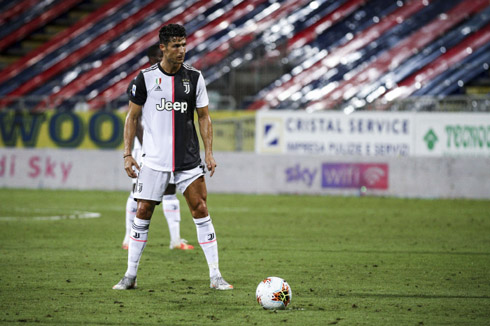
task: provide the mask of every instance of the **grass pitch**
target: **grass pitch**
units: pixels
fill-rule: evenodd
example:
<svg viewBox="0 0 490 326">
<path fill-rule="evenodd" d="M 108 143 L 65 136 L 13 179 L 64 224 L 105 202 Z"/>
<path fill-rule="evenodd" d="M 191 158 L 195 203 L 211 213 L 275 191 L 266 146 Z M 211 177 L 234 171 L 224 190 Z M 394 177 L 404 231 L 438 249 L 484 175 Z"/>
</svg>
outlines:
<svg viewBox="0 0 490 326">
<path fill-rule="evenodd" d="M 200 247 L 190 252 L 168 250 L 169 239 L 167 226 L 159 205 L 150 226 L 149 241 L 142 258 L 138 278 L 138 290 L 118 291 L 110 289 L 125 273 L 127 253 L 119 248 L 123 239 L 126 192 L 101 192 L 12 190 L 4 189 L 0 192 L 0 255 L 2 270 L 0 274 L 0 324 L 71 325 L 381 325 L 488 325 L 490 321 L 490 201 L 450 200 L 418 200 L 360 197 L 209 195 L 208 203 L 217 233 L 220 253 L 220 267 L 224 277 L 235 286 L 235 290 L 219 292 L 209 289 L 208 270 Z M 266 276 L 279 276 L 288 280 L 293 292 L 291 307 L 284 311 L 273 312 L 262 310 L 255 300 L 255 287 Z M 182 211 L 181 235 L 196 246 L 195 228 L 184 201 L 181 197 Z"/>
</svg>

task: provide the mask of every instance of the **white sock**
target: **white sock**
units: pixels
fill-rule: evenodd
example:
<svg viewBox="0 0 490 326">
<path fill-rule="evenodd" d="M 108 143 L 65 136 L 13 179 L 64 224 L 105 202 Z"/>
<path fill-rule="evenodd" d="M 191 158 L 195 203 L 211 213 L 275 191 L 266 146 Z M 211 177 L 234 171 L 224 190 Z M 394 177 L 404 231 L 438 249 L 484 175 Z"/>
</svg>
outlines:
<svg viewBox="0 0 490 326">
<path fill-rule="evenodd" d="M 196 225 L 197 235 L 198 241 L 205 255 L 209 268 L 210 277 L 221 276 L 219 269 L 218 249 L 216 236 L 213 224 L 210 215 L 206 217 L 197 219 L 195 218 L 193 219 Z"/>
<path fill-rule="evenodd" d="M 164 214 L 168 224 L 170 236 L 170 241 L 172 245 L 180 244 L 181 239 L 180 238 L 180 222 L 181 218 L 180 211 L 180 203 L 175 194 L 171 195 L 167 195 L 163 196 L 162 205 Z"/>
<path fill-rule="evenodd" d="M 125 274 L 126 277 L 136 277 L 139 263 L 148 238 L 148 232 L 150 220 L 145 220 L 135 217 L 132 227 L 131 232 L 129 243 L 128 254 L 128 268 Z"/>
<path fill-rule="evenodd" d="M 137 207 L 137 203 L 134 199 L 134 198 L 131 192 L 127 200 L 126 207 L 126 232 L 125 237 L 123 243 L 129 243 L 129 238 L 131 231 L 131 229 L 135 215 L 136 215 Z"/>
</svg>

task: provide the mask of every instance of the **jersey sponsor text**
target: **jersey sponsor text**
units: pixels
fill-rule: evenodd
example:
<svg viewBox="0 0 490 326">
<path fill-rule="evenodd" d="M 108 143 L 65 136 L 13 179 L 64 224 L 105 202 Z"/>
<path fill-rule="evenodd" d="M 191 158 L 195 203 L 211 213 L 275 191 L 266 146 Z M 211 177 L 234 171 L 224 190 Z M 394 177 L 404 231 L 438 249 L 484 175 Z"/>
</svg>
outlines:
<svg viewBox="0 0 490 326">
<path fill-rule="evenodd" d="M 182 113 L 186 113 L 188 105 L 187 102 L 176 102 L 166 101 L 166 99 L 165 98 L 161 98 L 161 104 L 156 104 L 156 110 L 161 111 L 165 110 L 169 111 L 173 110 L 177 111 L 181 111 Z"/>
</svg>

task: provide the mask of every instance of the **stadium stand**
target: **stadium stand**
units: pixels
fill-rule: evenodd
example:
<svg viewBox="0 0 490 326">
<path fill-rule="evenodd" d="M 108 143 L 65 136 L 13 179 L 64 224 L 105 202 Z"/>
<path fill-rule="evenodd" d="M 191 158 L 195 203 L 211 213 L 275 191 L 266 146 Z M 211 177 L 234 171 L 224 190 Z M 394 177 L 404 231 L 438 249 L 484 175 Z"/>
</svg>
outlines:
<svg viewBox="0 0 490 326">
<path fill-rule="evenodd" d="M 28 80 L 7 95 L 12 96 L 21 96 L 31 91 L 44 85 L 51 79 L 61 73 L 68 66 L 74 67 L 79 64 L 81 60 L 88 56 L 93 54 L 97 50 L 104 46 L 115 37 L 129 30 L 133 25 L 138 23 L 145 19 L 149 15 L 169 3 L 169 1 L 156 1 L 158 2 L 147 1 L 146 5 L 126 18 L 121 20 L 119 23 L 113 26 L 109 25 L 104 32 L 87 42 L 85 39 L 82 46 L 70 52 L 69 55 L 57 58 L 57 61 L 53 65 L 41 72 L 34 78 Z M 133 3 L 130 3 L 130 8 L 134 8 Z"/>
<path fill-rule="evenodd" d="M 199 69 L 204 69 L 208 66 L 211 66 L 226 58 L 229 52 L 235 50 L 242 48 L 253 40 L 255 34 L 264 32 L 267 29 L 272 27 L 277 20 L 285 16 L 289 16 L 290 13 L 299 7 L 303 6 L 308 0 L 298 1 L 291 0 L 289 1 L 271 3 L 257 15 L 244 22 L 237 28 L 235 23 L 227 28 L 226 33 L 222 37 L 217 40 L 212 42 L 206 50 L 203 54 L 203 56 L 191 61 L 194 66 Z M 254 30 L 247 27 L 250 23 L 255 25 Z"/>
<path fill-rule="evenodd" d="M 79 20 L 105 3 L 108 0 L 95 0 L 91 1 L 77 0 L 70 0 L 60 1 L 49 0 L 39 1 L 23 0 L 14 4 L 2 14 L 2 29 L 0 29 L 0 52 L 4 52 L 0 57 L 0 68 L 7 64 L 15 61 L 37 48 L 56 34 L 62 31 L 72 25 Z"/>
<path fill-rule="evenodd" d="M 15 1 L 10 1 L 10 3 L 1 3 L 4 7 L 4 12 L 3 10 L 0 14 L 0 24 L 4 24 L 12 20 L 17 17 L 36 4 L 37 0 L 22 0 L 24 1 L 20 1 L 14 2 Z"/>
<path fill-rule="evenodd" d="M 274 23 L 274 19 L 281 15 L 285 15 L 303 2 L 291 0 L 285 2 L 283 6 L 281 2 L 269 3 L 257 7 L 252 12 L 242 16 L 241 23 L 235 21 L 231 25 L 230 14 L 222 16 L 219 22 L 215 22 L 207 28 L 215 28 L 224 22 L 229 27 L 215 34 L 204 43 L 196 43 L 196 40 L 188 40 L 199 45 L 194 49 L 191 48 L 187 55 L 187 61 L 199 69 L 212 65 L 217 64 L 220 60 L 225 58 L 229 50 L 245 46 L 253 37 L 253 32 L 249 31 L 246 26 L 252 21 L 256 24 L 256 28 L 264 30 L 269 26 Z M 122 103 L 126 103 L 126 98 L 125 94 L 120 100 L 122 90 L 125 90 L 131 78 L 134 78 L 143 67 L 141 65 L 125 78 L 113 84 L 100 93 L 102 101 L 96 98 L 89 100 L 90 107 L 94 109 L 100 108 L 107 100 L 112 101 L 119 99 Z M 237 11 L 233 11 L 235 17 Z M 199 56 L 200 52 L 203 55 Z"/>
<path fill-rule="evenodd" d="M 221 15 L 216 19 L 211 20 L 203 26 L 196 26 L 190 23 L 187 28 L 189 32 L 196 31 L 196 33 L 190 34 L 187 40 L 187 44 L 190 49 L 204 45 L 203 48 L 207 48 L 207 42 L 204 42 L 207 35 L 214 35 L 218 34 L 224 24 L 229 24 L 245 14 L 250 9 L 246 8 L 251 5 L 260 7 L 263 0 L 258 0 L 250 2 L 243 2 L 239 4 L 231 10 Z M 184 11 L 182 18 L 178 17 L 172 20 L 179 21 L 180 18 L 184 21 L 191 21 L 194 17 L 193 13 L 197 14 L 199 8 L 210 3 L 199 1 L 193 9 Z M 222 3 L 209 8 L 212 12 L 208 11 L 209 16 L 213 17 L 210 12 L 219 13 L 222 9 Z M 141 68 L 140 66 L 129 75 L 133 78 Z M 126 89 L 129 80 L 124 80 L 122 85 L 119 87 Z M 187 58 L 192 57 L 192 50 L 187 54 Z M 152 35 L 157 35 L 157 29 L 149 34 Z M 127 54 L 130 55 L 134 53 L 130 52 Z M 154 42 L 158 41 L 153 38 Z"/>
<path fill-rule="evenodd" d="M 0 52 L 15 42 L 20 40 L 35 29 L 45 24 L 53 18 L 75 6 L 75 5 L 82 0 L 70 0 L 66 1 L 44 1 L 38 2 L 28 10 L 23 11 L 20 15 L 15 17 L 13 20 L 8 22 L 5 27 L 0 30 Z M 28 3 L 21 2 L 21 5 L 27 5 Z"/>
<path fill-rule="evenodd" d="M 107 82 L 113 84 L 122 78 L 128 77 L 128 71 L 135 71 L 131 66 L 135 65 L 140 68 L 146 60 L 145 52 L 149 46 L 159 41 L 157 36 L 161 18 L 160 14 L 155 14 L 153 18 L 147 18 L 146 22 L 154 20 L 154 23 L 150 30 L 145 30 L 144 36 L 140 38 L 130 46 L 119 53 L 115 53 L 113 56 L 106 58 L 98 68 L 88 72 L 80 78 L 77 82 L 82 82 L 83 90 L 75 84 L 68 85 L 52 97 L 59 97 L 66 98 L 69 93 L 74 93 L 81 91 L 88 96 L 89 101 L 99 95 L 99 91 L 89 86 L 97 87 L 102 83 Z M 168 22 L 177 22 L 181 20 L 187 22 L 195 18 L 202 10 L 207 8 L 213 2 L 209 1 L 197 1 L 179 15 L 169 14 Z M 135 78 L 135 74 L 131 74 L 122 86 L 121 90 L 123 94 L 131 78 Z M 104 78 L 97 78 L 103 74 Z"/>
<path fill-rule="evenodd" d="M 307 106 L 310 110 L 330 108 L 342 101 L 361 93 L 363 89 L 370 89 L 370 83 L 377 80 L 392 67 L 401 67 L 406 66 L 407 69 L 413 69 L 414 65 L 410 64 L 408 65 L 404 64 L 404 60 L 408 58 L 412 53 L 416 53 L 446 31 L 461 21 L 467 16 L 479 11 L 486 5 L 484 1 L 475 1 L 470 4 L 466 3 L 461 3 L 453 8 L 445 14 L 439 15 L 431 22 L 414 32 L 408 37 L 400 41 L 393 47 L 379 56 L 360 71 L 357 70 L 353 73 L 346 75 L 344 79 L 331 91 L 326 91 L 321 94 L 322 98 L 311 103 Z M 358 103 L 361 97 L 359 96 L 352 101 Z M 372 101 L 374 98 L 372 94 L 368 100 Z"/>
<path fill-rule="evenodd" d="M 305 102 L 317 99 L 317 103 L 309 104 L 312 110 L 319 108 L 323 109 L 331 107 L 338 103 L 342 97 L 348 97 L 352 92 L 361 91 L 366 87 L 366 83 L 357 85 L 362 80 L 368 78 L 373 81 L 382 76 L 382 72 L 402 64 L 404 59 L 420 50 L 448 28 L 465 18 L 474 11 L 479 11 L 484 6 L 489 6 L 483 1 L 476 1 L 471 4 L 462 3 L 453 11 L 444 15 L 430 28 L 426 29 L 427 18 L 433 17 L 437 18 L 445 7 L 452 6 L 454 2 L 441 2 L 433 1 L 410 19 L 404 20 L 408 17 L 398 16 L 398 11 L 403 11 L 403 7 L 396 11 L 391 17 L 403 22 L 393 27 L 384 35 L 378 31 L 382 21 L 389 21 L 389 16 L 370 28 L 376 36 L 375 41 L 369 40 L 371 46 L 375 43 L 377 50 L 382 50 L 380 43 L 387 38 L 391 43 L 394 38 L 399 38 L 391 49 L 373 61 L 366 52 L 367 48 L 363 45 L 356 47 L 369 35 L 369 29 L 358 33 L 354 38 L 339 49 L 327 50 L 323 60 L 316 65 L 312 65 L 309 59 L 307 64 L 308 68 L 293 76 L 285 76 L 281 78 L 288 82 L 278 87 L 276 82 L 271 87 L 260 93 L 257 101 L 249 108 L 256 109 L 264 106 L 269 107 L 295 105 L 305 106 Z M 359 53 L 363 53 L 359 64 L 338 66 L 341 60 L 347 61 L 349 54 L 359 55 Z M 423 26 L 408 39 L 404 39 L 403 35 L 416 31 L 419 26 Z M 416 0 L 404 6 L 409 8 L 411 4 L 417 5 Z M 409 49 L 405 49 L 410 43 L 416 44 Z M 294 93 L 292 101 L 285 100 Z M 318 97 L 323 97 L 323 102 L 318 101 Z M 298 89 L 303 92 L 294 94 Z M 267 101 L 261 100 L 267 95 Z M 328 34 L 335 34 L 333 30 Z M 413 65 L 406 65 L 410 69 Z M 347 52 L 342 50 L 347 48 Z M 376 54 L 371 52 L 371 56 Z"/>
<path fill-rule="evenodd" d="M 259 109 L 258 105 L 272 105 L 267 102 L 271 102 L 273 106 L 279 105 L 284 99 L 285 94 L 293 94 L 303 87 L 325 75 L 327 71 L 339 65 L 343 59 L 351 53 L 357 51 L 366 46 L 385 32 L 396 25 L 398 20 L 405 19 L 418 10 L 424 5 L 420 2 L 413 2 L 408 5 L 401 7 L 388 15 L 378 24 L 374 24 L 360 32 L 348 42 L 325 53 L 323 57 L 320 55 L 314 56 L 313 60 L 309 58 L 302 64 L 307 67 L 295 75 L 280 87 L 267 91 L 267 101 L 256 102 L 250 109 Z M 312 38 L 311 36 L 302 40 L 298 38 L 292 42 L 288 42 L 289 48 L 297 48 L 309 42 Z M 340 39 L 345 32 L 343 29 L 338 32 L 333 34 Z M 391 12 L 392 8 L 389 5 L 386 9 Z M 383 9 L 376 7 L 376 11 Z M 381 6 L 385 4 L 378 2 Z M 328 46 L 329 42 L 324 42 Z"/>
<path fill-rule="evenodd" d="M 5 68 L 0 76 L 0 84 L 18 75 L 22 71 L 37 64 L 40 66 L 48 63 L 40 61 L 53 52 L 60 49 L 64 45 L 75 38 L 93 27 L 98 22 L 104 18 L 113 15 L 116 11 L 131 0 L 120 0 L 118 1 L 112 1 L 103 6 L 91 14 L 86 16 L 82 19 L 70 27 L 57 34 L 52 38 L 34 51 L 32 51 L 17 61 Z"/>
<path fill-rule="evenodd" d="M 413 95 L 418 96 L 428 95 L 437 96 L 444 96 L 456 93 L 464 84 L 488 70 L 488 64 L 490 61 L 490 43 L 487 43 L 464 59 L 460 64 L 454 65 L 429 82 L 420 89 L 414 92 Z"/>
<path fill-rule="evenodd" d="M 127 102 L 124 93 L 129 82 L 146 64 L 145 49 L 158 41 L 157 32 L 164 22 L 184 23 L 189 34 L 187 61 L 203 71 L 209 90 L 234 98 L 237 108 L 260 109 L 305 109 L 309 111 L 348 107 L 354 109 L 378 100 L 385 101 L 409 96 L 462 94 L 462 88 L 478 78 L 488 76 L 488 51 L 490 4 L 487 0 L 401 0 L 387 2 L 383 0 L 260 0 L 190 1 L 112 0 L 101 4 L 89 14 L 4 69 L 0 75 L 0 106 L 16 108 L 16 97 L 32 97 L 28 109 L 57 108 L 71 110 L 83 99 L 91 109 L 117 108 Z M 6 28 L 0 30 L 0 53 L 15 51 L 19 44 L 52 21 L 62 19 L 68 10 L 93 2 L 86 0 L 48 0 L 37 2 L 26 0 L 18 2 L 5 0 L 0 22 L 8 22 Z"/>
<path fill-rule="evenodd" d="M 422 88 L 425 83 L 442 73 L 450 67 L 458 63 L 469 55 L 471 52 L 476 50 L 490 42 L 490 24 L 484 28 L 475 32 L 460 43 L 446 52 L 438 58 L 427 65 L 422 69 L 411 75 L 400 83 L 397 84 L 397 87 L 383 95 L 384 99 L 391 100 L 399 98 L 404 98 L 410 95 L 418 89 Z"/>
</svg>

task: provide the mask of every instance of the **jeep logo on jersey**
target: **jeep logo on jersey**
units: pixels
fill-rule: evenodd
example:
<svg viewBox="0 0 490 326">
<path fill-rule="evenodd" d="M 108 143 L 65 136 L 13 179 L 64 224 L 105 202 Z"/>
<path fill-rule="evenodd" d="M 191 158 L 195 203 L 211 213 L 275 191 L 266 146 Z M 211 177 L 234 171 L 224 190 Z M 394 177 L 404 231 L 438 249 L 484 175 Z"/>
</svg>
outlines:
<svg viewBox="0 0 490 326">
<path fill-rule="evenodd" d="M 188 106 L 187 102 L 176 102 L 166 101 L 166 99 L 165 98 L 161 98 L 161 104 L 157 104 L 155 108 L 159 111 L 167 110 L 168 111 L 174 110 L 176 111 L 180 111 L 184 114 L 187 110 L 187 106 Z"/>
</svg>

